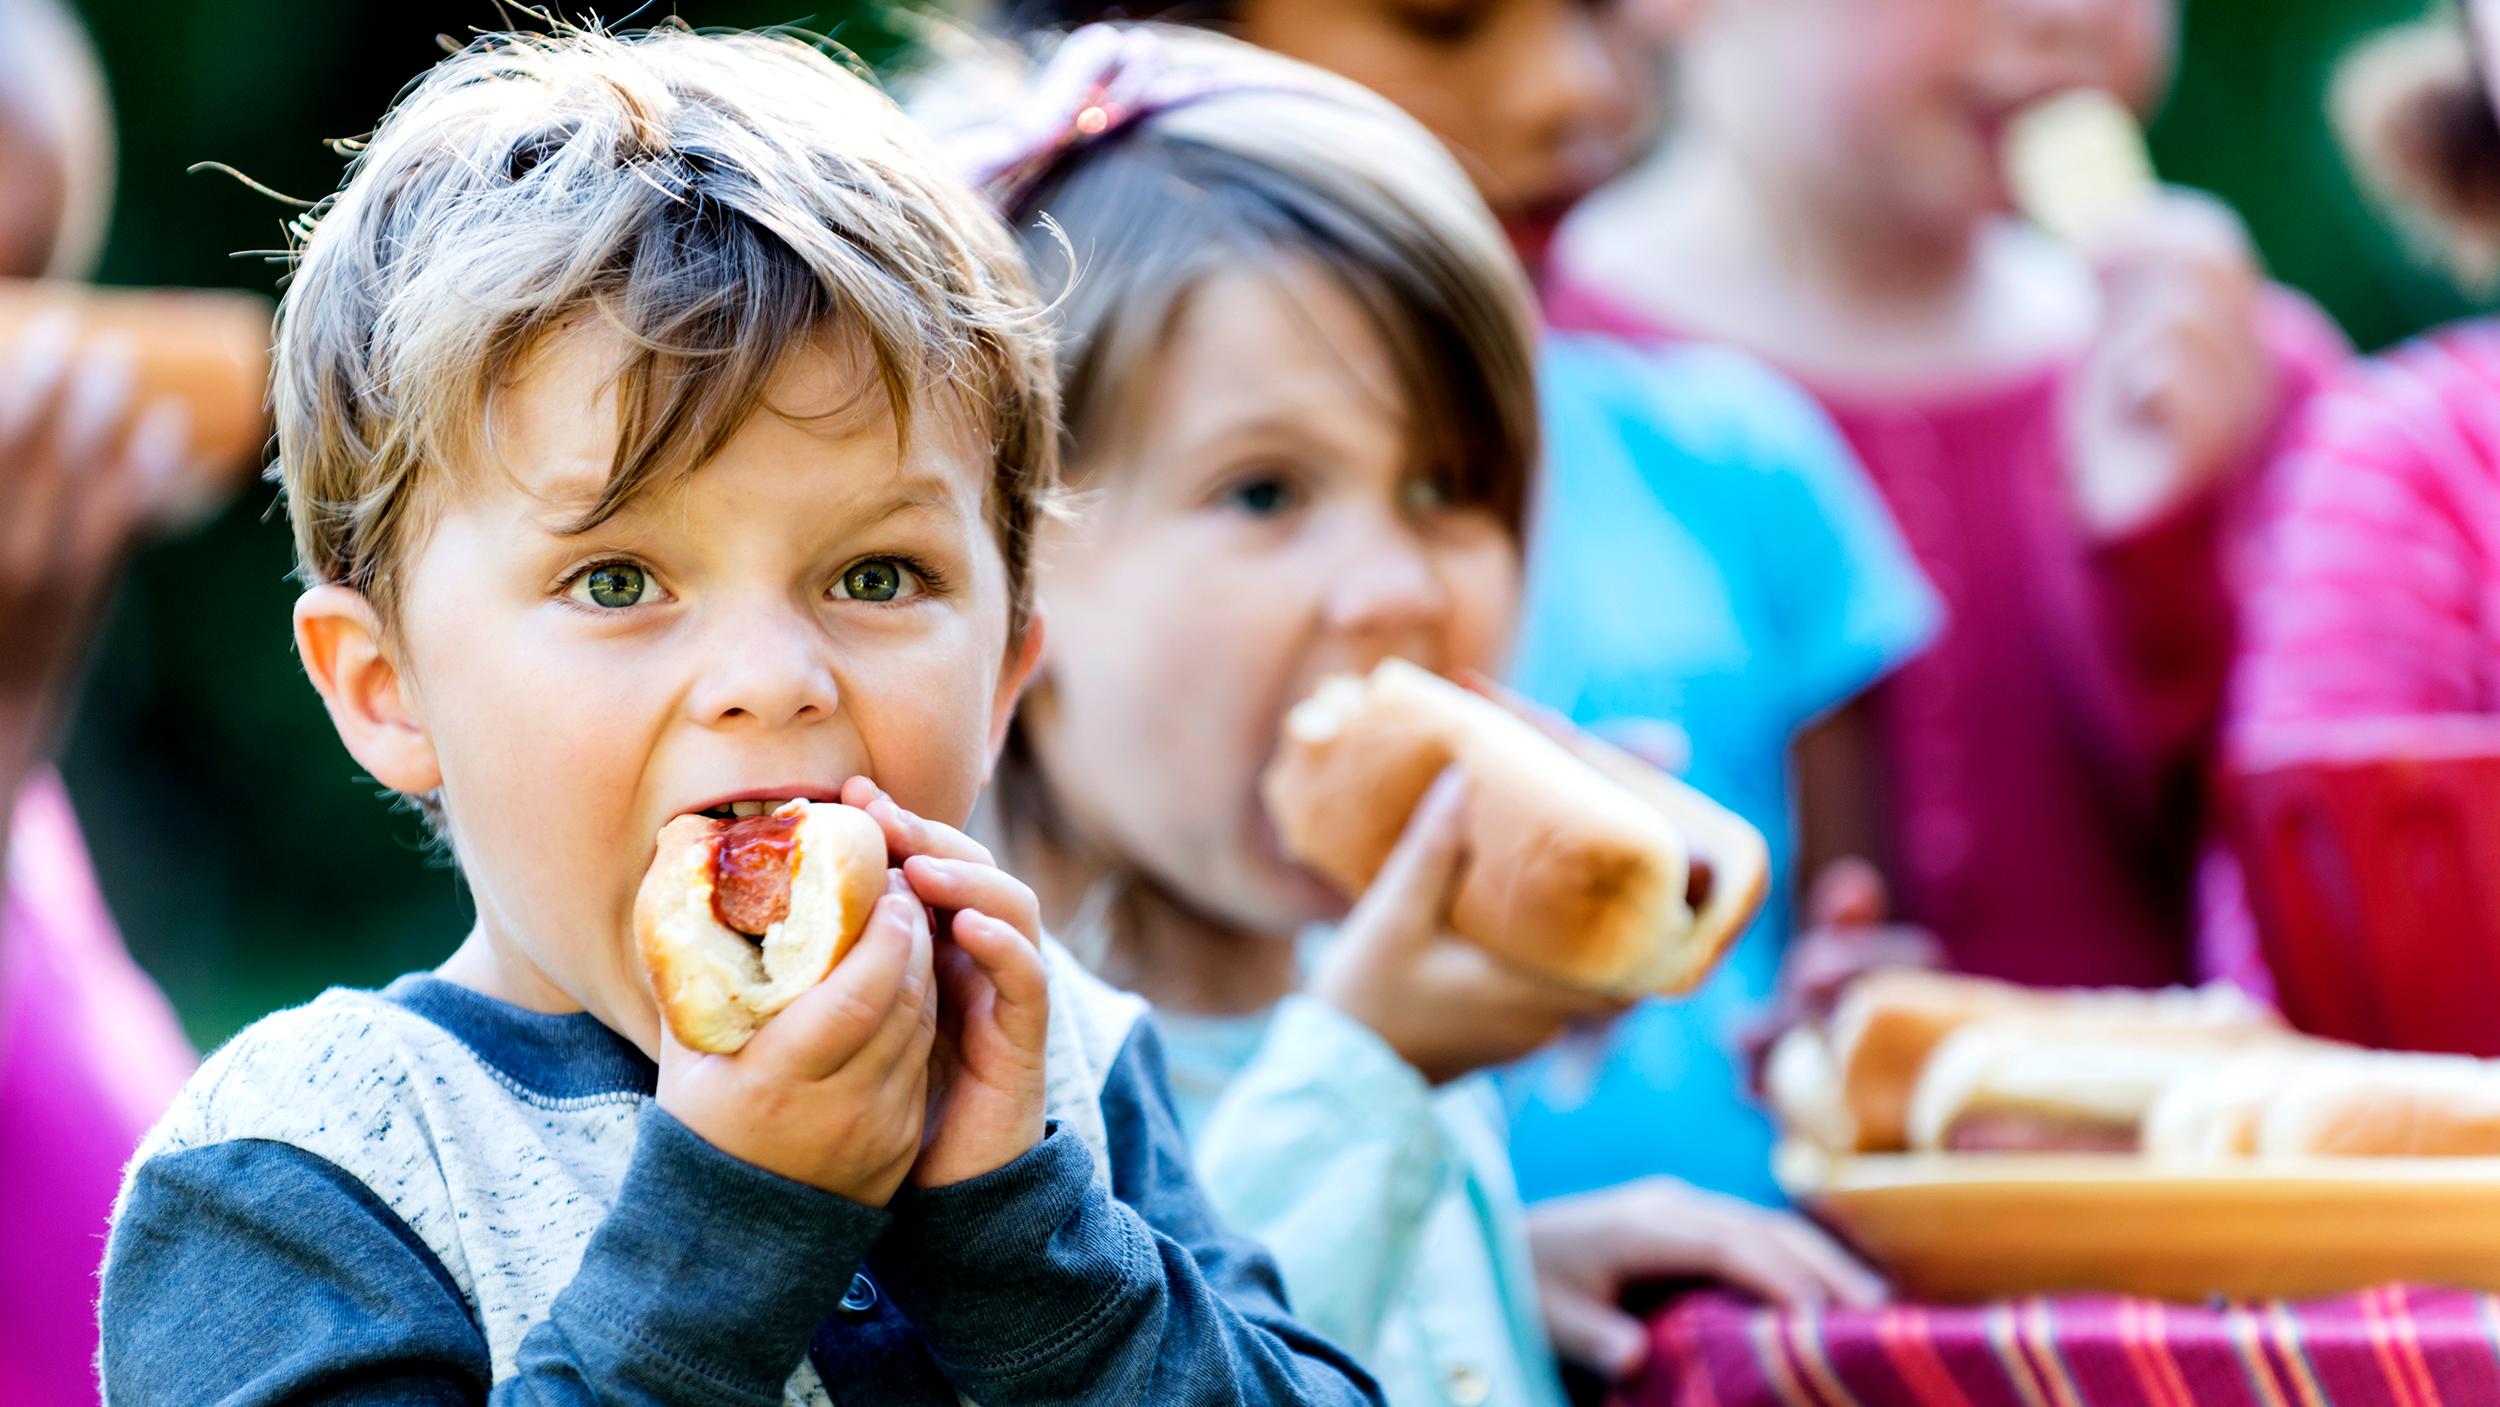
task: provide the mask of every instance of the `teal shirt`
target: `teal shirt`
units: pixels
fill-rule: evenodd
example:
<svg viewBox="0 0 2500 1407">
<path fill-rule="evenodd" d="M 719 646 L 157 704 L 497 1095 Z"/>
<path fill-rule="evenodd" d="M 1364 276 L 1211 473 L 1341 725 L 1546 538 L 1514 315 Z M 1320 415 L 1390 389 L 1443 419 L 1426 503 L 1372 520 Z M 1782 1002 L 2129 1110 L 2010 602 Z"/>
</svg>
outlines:
<svg viewBox="0 0 2500 1407">
<path fill-rule="evenodd" d="M 1941 609 L 1879 497 L 1839 434 L 1805 393 L 1745 356 L 1715 347 L 1634 348 L 1607 338 L 1550 337 L 1541 364 L 1546 461 L 1533 527 L 1522 632 L 1512 671 L 1516 688 L 1595 730 L 1669 724 L 1690 742 L 1689 782 L 1752 821 L 1769 842 L 1774 882 L 1763 915 L 1699 992 L 1680 1002 L 1650 1002 L 1616 1024 L 1597 1049 L 1564 1047 L 1504 1073 L 1516 1177 L 1530 1201 L 1661 1173 L 1765 1203 L 1781 1200 L 1768 1168 L 1773 1130 L 1748 1095 L 1735 1041 L 1771 994 L 1796 901 L 1790 746 L 1797 733 L 1920 649 L 1938 628 Z"/>
<path fill-rule="evenodd" d="M 1435 1090 L 1367 1028 L 1318 1001 L 1296 995 L 1260 1017 L 1210 1018 L 1155 1012 L 1177 1109 L 1210 1202 L 1234 1230 L 1264 1244 L 1277 1259 L 1297 1317 L 1350 1352 L 1375 1374 L 1391 1407 L 1564 1407 L 1564 1396 L 1539 1313 L 1521 1202 L 1509 1172 L 1499 1095 L 1484 1077 L 1464 1079 Z"/>
</svg>

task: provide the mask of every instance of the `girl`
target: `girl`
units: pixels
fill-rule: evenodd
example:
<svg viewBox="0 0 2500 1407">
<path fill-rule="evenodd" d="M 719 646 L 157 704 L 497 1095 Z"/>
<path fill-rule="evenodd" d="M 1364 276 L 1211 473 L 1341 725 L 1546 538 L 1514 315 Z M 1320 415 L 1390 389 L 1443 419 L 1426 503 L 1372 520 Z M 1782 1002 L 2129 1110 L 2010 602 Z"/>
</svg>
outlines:
<svg viewBox="0 0 2500 1407">
<path fill-rule="evenodd" d="M 2175 192 L 2137 211 L 2085 257 L 2010 220 L 1998 170 L 2008 118 L 2037 99 L 2075 87 L 2103 88 L 2142 108 L 2166 83 L 2173 21 L 2168 0 L 1694 0 L 1681 62 L 1682 127 L 1662 162 L 1592 201 L 1560 235 L 1551 305 L 1557 319 L 1653 339 L 1712 338 L 1756 350 L 1812 387 L 1863 458 L 1944 600 L 1950 625 L 1935 647 L 1873 691 L 1843 737 L 1863 759 L 1867 804 L 1835 851 L 1876 855 L 1907 918 L 1934 931 L 1955 966 L 2029 982 L 2157 984 L 2188 975 L 2186 880 L 2197 825 L 2196 788 L 2229 648 L 2229 549 L 2234 504 L 2287 408 L 2342 349 L 2317 315 L 2262 283 L 2237 220 L 2214 203 Z"/>
<path fill-rule="evenodd" d="M 1683 1004 L 1646 1003 L 1611 1030 L 1599 1061 L 1568 1048 L 1504 1073 L 1514 1166 L 1530 1201 L 1664 1175 L 1772 1205 L 1783 1200 L 1769 1169 L 1773 1130 L 1748 1095 L 1737 1044 L 1758 1021 L 1787 948 L 1798 873 L 1811 873 L 1859 838 L 1856 764 L 1826 738 L 1825 718 L 1923 644 L 1934 628 L 1934 604 L 1874 494 L 1822 412 L 1792 386 L 1742 358 L 1689 347 L 1641 365 L 1593 338 L 1546 337 L 1539 369 L 1549 482 L 1541 494 L 1513 681 L 1527 695 L 1670 766 L 1753 821 L 1773 845 L 1774 891 L 1764 914 L 1705 988 Z M 1401 104 L 1452 150 L 1533 270 L 1563 209 L 1630 160 L 1659 106 L 1660 44 L 1680 0 L 1477 0 L 1420 7 L 1398 0 L 1231 0 L 1172 12 L 1235 29 L 1264 46 L 1348 76 Z M 1805 916 L 1816 922 L 1880 917 L 1880 888 L 1847 873 L 1818 891 Z M 1037 0 L 1025 13 L 1065 23 L 1111 9 L 1095 0 Z"/>
<path fill-rule="evenodd" d="M 1539 438 L 1526 289 L 1491 217 L 1428 134 L 1354 86 L 1209 35 L 1095 27 L 1065 39 L 1007 116 L 958 137 L 1025 238 L 1045 286 L 1059 286 L 1072 477 L 1087 511 L 1044 531 L 1036 579 L 1052 638 L 1000 781 L 999 829 L 1060 932 L 1156 1005 L 1205 1182 L 1225 1215 L 1275 1248 L 1300 1313 L 1372 1364 L 1396 1402 L 1554 1402 L 1558 1394 L 1548 1342 L 1610 1372 L 1637 1363 L 1643 1336 L 1612 1302 L 1630 1279 L 1712 1270 L 1783 1300 L 1871 1297 L 1871 1280 L 1802 1223 L 1666 1185 L 1566 1211 L 1533 1235 L 1522 1219 L 1489 1089 L 1468 1073 L 1515 1058 L 1610 1006 L 1507 969 L 1440 931 L 1466 796 L 1463 775 L 1437 785 L 1387 869 L 1354 910 L 1278 854 L 1256 786 L 1286 709 L 1321 677 L 1397 654 L 1449 673 L 1498 667 L 1520 605 L 1519 541 Z M 943 94 L 1003 92 L 1000 82 L 953 74 Z M 1296 934 L 1342 918 L 1334 942 L 1306 951 Z M 1648 386 L 1628 358 L 1613 371 L 1627 399 Z M 1621 445 L 1599 473 L 1639 474 Z"/>
<path fill-rule="evenodd" d="M 2500 327 L 2486 319 L 2437 331 L 2361 365 L 2312 404 L 2280 461 L 2234 684 L 2226 747 L 2257 746 L 2276 730 L 2321 720 L 2500 711 L 2500 615 L 2491 608 L 2500 583 Z M 2500 254 L 2500 127 L 2491 75 L 2500 70 L 2500 1 L 2462 0 L 2445 13 L 2375 42 L 2349 61 L 2337 85 L 2341 122 L 2353 161 L 2432 241 L 2464 283 L 2487 286 Z M 2234 878 L 2225 872 L 2213 888 L 2205 936 L 2215 969 L 2260 991 L 2270 989 Z"/>
</svg>

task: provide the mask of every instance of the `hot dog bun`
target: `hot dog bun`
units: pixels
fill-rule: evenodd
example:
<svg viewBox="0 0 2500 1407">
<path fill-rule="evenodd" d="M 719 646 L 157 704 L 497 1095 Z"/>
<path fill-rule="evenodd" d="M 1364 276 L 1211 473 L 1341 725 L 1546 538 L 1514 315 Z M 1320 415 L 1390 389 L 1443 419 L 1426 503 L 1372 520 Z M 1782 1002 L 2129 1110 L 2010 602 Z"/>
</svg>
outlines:
<svg viewBox="0 0 2500 1407">
<path fill-rule="evenodd" d="M 730 823 L 699 815 L 679 816 L 660 830 L 654 859 L 637 894 L 633 919 L 636 938 L 664 1018 L 679 1041 L 694 1050 L 726 1054 L 740 1049 L 760 1025 L 829 972 L 861 932 L 887 881 L 883 831 L 863 812 L 844 805 L 793 800 L 772 814 L 796 822 L 790 836 L 787 912 L 758 938 L 730 929 L 715 910 L 716 856 Z"/>
<path fill-rule="evenodd" d="M 1620 994 L 1679 993 L 1696 985 L 1759 907 L 1768 881 L 1767 847 L 1745 821 L 1646 764 L 1592 738 L 1569 747 L 1506 708 L 1405 661 L 1390 659 L 1365 676 L 1333 676 L 1290 712 L 1278 756 L 1264 778 L 1264 799 L 1286 852 L 1351 895 L 1371 884 L 1427 787 L 1447 765 L 1458 763 L 1470 782 L 1466 857 L 1449 919 L 1455 932 L 1504 959 L 1576 986 Z"/>
<path fill-rule="evenodd" d="M 1933 1056 L 1957 1031 L 1985 1023 L 2041 1034 L 2123 1041 L 2142 1035 L 2160 1041 L 2185 1033 L 2203 1033 L 2220 1045 L 2283 1032 L 2278 1020 L 2234 989 L 2044 991 L 1985 979 L 1925 970 L 1903 969 L 1869 973 L 1845 993 L 1830 1022 L 1828 1067 L 1837 1084 L 1847 1139 L 1832 1148 L 1839 1152 L 1894 1152 L 1911 1146 L 1911 1104 Z M 1787 1106 L 1815 1099 L 1808 1092 L 1773 1090 L 1774 1100 L 1792 1124 L 1824 1130 L 1827 1139 L 1840 1121 L 1825 1107 L 1789 1114 Z"/>
<path fill-rule="evenodd" d="M 178 400 L 188 408 L 193 459 L 220 472 L 257 467 L 263 438 L 273 314 L 268 299 L 240 292 L 181 289 L 110 289 L 57 281 L 0 279 L 0 344 L 14 338 L 40 314 L 58 309 L 74 317 L 81 347 L 107 336 L 126 338 L 133 354 L 138 405 L 162 398 Z"/>
</svg>

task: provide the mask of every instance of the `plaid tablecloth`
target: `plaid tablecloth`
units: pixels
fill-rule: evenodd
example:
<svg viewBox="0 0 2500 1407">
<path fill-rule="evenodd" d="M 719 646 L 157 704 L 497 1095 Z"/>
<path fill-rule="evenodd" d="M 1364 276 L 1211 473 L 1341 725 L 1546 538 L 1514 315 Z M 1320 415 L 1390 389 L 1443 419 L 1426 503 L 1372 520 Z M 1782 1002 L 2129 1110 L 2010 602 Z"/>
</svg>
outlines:
<svg viewBox="0 0 2500 1407">
<path fill-rule="evenodd" d="M 2389 1286 L 2335 1301 L 2185 1306 L 2103 1297 L 2034 1299 L 1971 1307 L 1893 1307 L 1871 1312 L 1781 1313 L 1712 1293 L 1680 1299 L 1652 1321 L 1651 1355 L 1642 1373 L 1615 1396 L 1613 1407 L 2216 1407 L 2451 1407 L 2500 1403 L 2500 1298 L 2454 1291 Z"/>
</svg>

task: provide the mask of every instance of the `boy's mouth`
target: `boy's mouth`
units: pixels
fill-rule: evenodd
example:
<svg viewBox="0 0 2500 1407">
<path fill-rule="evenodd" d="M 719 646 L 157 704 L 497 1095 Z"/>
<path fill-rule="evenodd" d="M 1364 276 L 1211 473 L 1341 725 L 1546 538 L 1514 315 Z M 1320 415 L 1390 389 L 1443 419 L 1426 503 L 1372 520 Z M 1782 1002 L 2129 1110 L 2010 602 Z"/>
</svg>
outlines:
<svg viewBox="0 0 2500 1407">
<path fill-rule="evenodd" d="M 701 805 L 690 807 L 678 814 L 699 816 L 722 822 L 768 815 L 796 799 L 821 804 L 838 802 L 841 788 L 807 784 L 793 784 L 787 787 L 766 787 L 724 795 Z"/>
</svg>

